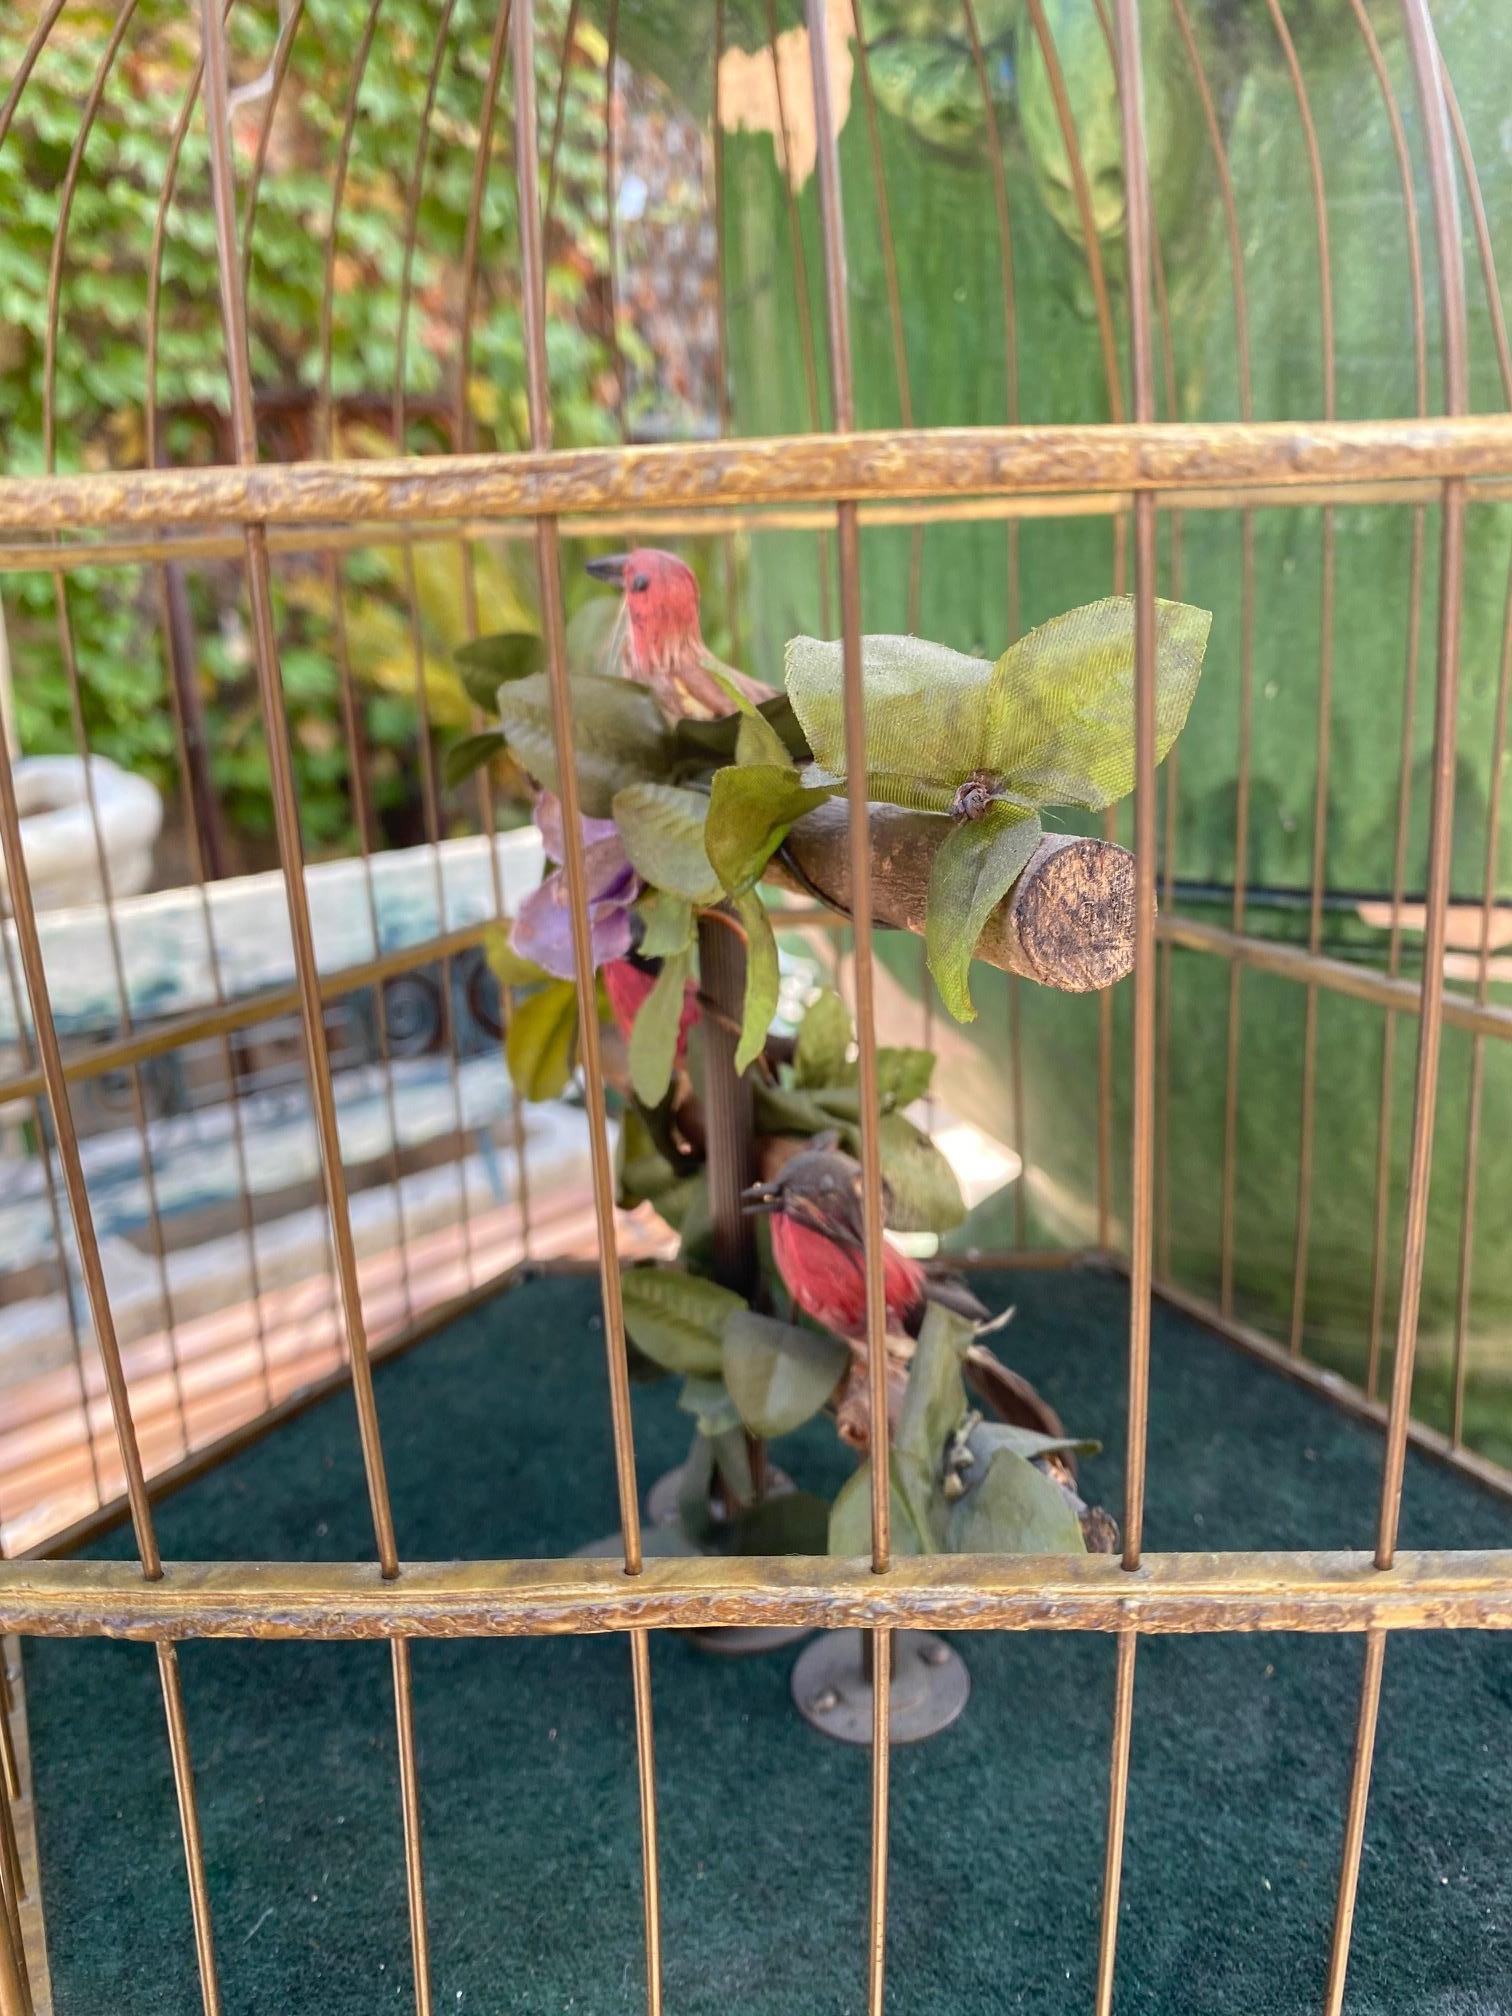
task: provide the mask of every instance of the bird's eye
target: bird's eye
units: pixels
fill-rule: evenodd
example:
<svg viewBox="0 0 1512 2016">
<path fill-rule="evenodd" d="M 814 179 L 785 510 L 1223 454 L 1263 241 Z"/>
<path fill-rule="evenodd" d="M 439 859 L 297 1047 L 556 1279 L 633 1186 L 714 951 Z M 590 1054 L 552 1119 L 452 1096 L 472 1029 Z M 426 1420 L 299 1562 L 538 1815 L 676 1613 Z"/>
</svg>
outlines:
<svg viewBox="0 0 1512 2016">
<path fill-rule="evenodd" d="M 644 592 L 650 586 L 649 577 L 646 573 L 637 573 L 631 580 L 630 585 L 632 592 Z"/>
</svg>

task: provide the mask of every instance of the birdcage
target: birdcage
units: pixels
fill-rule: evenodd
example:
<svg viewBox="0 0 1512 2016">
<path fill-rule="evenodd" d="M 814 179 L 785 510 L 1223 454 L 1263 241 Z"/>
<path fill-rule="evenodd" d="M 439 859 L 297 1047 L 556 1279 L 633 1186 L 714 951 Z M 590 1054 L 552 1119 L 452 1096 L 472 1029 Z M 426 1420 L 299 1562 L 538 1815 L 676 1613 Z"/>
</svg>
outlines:
<svg viewBox="0 0 1512 2016">
<path fill-rule="evenodd" d="M 10 1394 L 0 1869 L 0 2008 L 463 2005 L 669 2007 L 1502 2007 L 1509 1990 L 1504 1640 L 1512 1609 L 1504 1368 L 1507 838 L 1499 820 L 1512 632 L 1504 616 L 1512 372 L 1497 266 L 1505 23 L 1450 0 L 1123 0 L 513 5 L 39 5 L 7 28 L 0 173 L 28 134 L 0 325 L 0 382 L 14 387 L 0 549 L 13 660 L 0 800 L 11 1016 L 3 1028 L 16 1307 L 45 1289 L 64 1343 Z M 594 969 L 562 548 L 600 543 L 698 546 L 728 656 L 759 672 L 800 629 L 834 640 L 844 790 L 780 855 L 776 927 L 835 949 L 851 995 L 864 1304 L 865 1553 L 662 1554 L 642 1490 L 680 1451 L 671 1399 L 633 1397 L 621 1265 L 656 1247 L 645 1214 L 618 1213 Z M 1020 1311 L 1013 1334 L 1045 1403 L 1124 1426 L 1114 1552 L 913 1552 L 891 1488 L 879 1017 L 907 1010 L 941 1046 L 940 1098 L 1009 1141 L 1023 1174 L 960 1263 Z M 979 1021 L 951 1038 L 920 964 L 923 898 L 868 795 L 868 632 L 922 633 L 989 656 L 1059 609 L 1131 593 L 1133 808 L 1058 834 L 973 934 Z M 558 784 L 597 1275 L 557 1262 L 539 1171 L 552 1139 L 477 1089 L 522 1010 L 479 954 L 541 872 L 488 767 L 441 769 L 432 729 L 489 732 L 436 666 L 512 616 L 528 575 Z M 735 1065 L 752 932 L 717 894 L 698 906 L 713 1276 L 742 1290 L 751 1266 L 752 1087 Z M 868 1767 L 793 1714 L 786 1654 L 709 1661 L 693 1642 L 714 1630 L 856 1635 Z M 185 890 L 134 895 L 156 818 L 93 747 L 115 710 L 149 717 L 185 822 Z M 1188 738 L 1157 777 L 1161 595 L 1212 605 L 1210 660 Z M 206 1140 L 229 1172 L 206 1219 L 245 1281 L 231 1344 L 173 1241 L 174 1215 L 205 1208 Z M 236 733 L 265 761 L 274 871 L 232 883 L 223 812 Z M 900 1656 L 947 1632 L 975 1690 L 948 1735 L 894 1754 L 933 1667 Z M 68 908 L 41 908 L 42 810 L 83 841 Z M 265 1225 L 274 1163 L 281 1192 L 324 1214 L 300 1272 Z M 583 268 L 562 219 L 575 204 L 606 242 L 586 364 Z M 66 750 L 31 771 L 44 626 Z M 207 666 L 245 669 L 246 718 L 206 717 Z M 387 738 L 359 683 L 380 659 L 409 711 Z M 109 657 L 162 640 L 152 707 Z M 416 824 L 385 829 L 378 792 L 407 771 Z M 316 822 L 323 763 L 345 782 L 340 822 Z M 614 1556 L 580 1553 L 616 1502 Z M 382 571 L 387 630 L 353 594 Z M 697 427 L 701 369 L 719 428 Z"/>
</svg>

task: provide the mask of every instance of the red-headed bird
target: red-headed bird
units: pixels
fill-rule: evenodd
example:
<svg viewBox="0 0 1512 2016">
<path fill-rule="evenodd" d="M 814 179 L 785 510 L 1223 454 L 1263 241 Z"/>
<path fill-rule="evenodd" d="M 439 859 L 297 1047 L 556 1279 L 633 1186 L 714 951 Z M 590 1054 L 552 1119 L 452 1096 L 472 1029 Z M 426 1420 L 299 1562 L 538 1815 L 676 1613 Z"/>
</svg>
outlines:
<svg viewBox="0 0 1512 2016">
<path fill-rule="evenodd" d="M 738 711 L 731 687 L 754 703 L 774 697 L 773 689 L 726 666 L 709 651 L 701 635 L 699 585 L 690 568 L 673 553 L 640 547 L 630 553 L 589 560 L 587 573 L 622 590 L 627 627 L 624 667 L 628 675 L 648 687 L 668 718 L 711 719 Z"/>
<path fill-rule="evenodd" d="M 751 1186 L 743 1193 L 746 1210 L 771 1215 L 773 1258 L 795 1303 L 818 1323 L 840 1336 L 858 1343 L 866 1338 L 867 1322 L 861 1168 L 853 1158 L 836 1148 L 819 1144 L 792 1156 L 772 1181 Z M 988 1312 L 962 1282 L 932 1275 L 888 1241 L 883 1241 L 883 1274 L 888 1332 L 917 1337 L 929 1301 L 937 1301 L 978 1323 L 987 1322 Z"/>
</svg>

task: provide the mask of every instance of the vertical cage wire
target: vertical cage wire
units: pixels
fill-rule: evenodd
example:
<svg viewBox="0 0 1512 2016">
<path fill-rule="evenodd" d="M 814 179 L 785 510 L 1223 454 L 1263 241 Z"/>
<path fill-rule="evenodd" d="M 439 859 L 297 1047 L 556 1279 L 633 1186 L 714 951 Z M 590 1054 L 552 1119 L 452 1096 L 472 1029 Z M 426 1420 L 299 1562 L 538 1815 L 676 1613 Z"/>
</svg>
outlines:
<svg viewBox="0 0 1512 2016">
<path fill-rule="evenodd" d="M 597 1021 L 592 1009 L 596 987 L 591 951 L 586 864 L 579 809 L 572 705 L 562 605 L 559 535 L 555 519 L 547 514 L 536 521 L 536 560 L 551 693 L 552 731 L 557 764 L 576 982 L 580 1004 L 580 1045 L 585 1079 L 612 1425 L 625 1573 L 633 1577 L 643 1570 L 643 1550 L 628 1379 L 628 1353 L 615 1232 L 613 1176 L 607 1130 L 604 1076 Z M 533 0 L 518 0 L 512 19 L 515 178 L 520 222 L 521 274 L 531 448 L 539 452 L 551 446 L 552 415 L 545 332 L 545 278 L 539 198 Z M 644 1931 L 648 2016 L 660 2016 L 662 1997 L 661 1911 L 649 1635 L 643 1628 L 629 1632 L 641 1833 Z"/>
</svg>

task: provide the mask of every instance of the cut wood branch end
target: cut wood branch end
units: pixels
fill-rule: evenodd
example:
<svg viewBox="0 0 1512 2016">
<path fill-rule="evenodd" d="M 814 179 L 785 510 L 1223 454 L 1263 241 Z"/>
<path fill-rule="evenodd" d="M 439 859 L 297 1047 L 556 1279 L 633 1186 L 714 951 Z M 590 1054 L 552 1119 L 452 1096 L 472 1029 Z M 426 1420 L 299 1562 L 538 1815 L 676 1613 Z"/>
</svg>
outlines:
<svg viewBox="0 0 1512 2016">
<path fill-rule="evenodd" d="M 1127 976 L 1134 962 L 1135 873 L 1133 856 L 1116 842 L 1075 836 L 1046 835 L 1023 871 L 989 918 L 975 951 L 976 959 L 1061 991 L 1084 992 L 1107 988 Z M 922 934 L 933 857 L 951 826 L 941 816 L 874 804 L 870 813 L 873 918 L 877 924 Z M 816 895 L 830 907 L 847 912 L 853 907 L 847 804 L 837 799 L 805 815 L 793 827 L 769 874 L 786 886 Z"/>
</svg>

